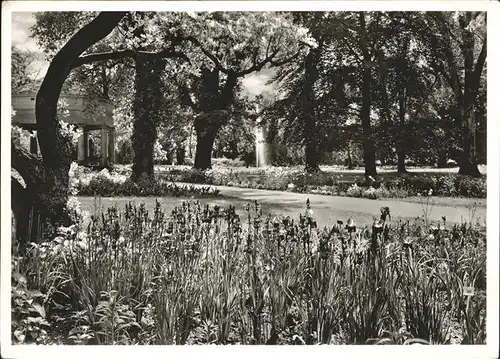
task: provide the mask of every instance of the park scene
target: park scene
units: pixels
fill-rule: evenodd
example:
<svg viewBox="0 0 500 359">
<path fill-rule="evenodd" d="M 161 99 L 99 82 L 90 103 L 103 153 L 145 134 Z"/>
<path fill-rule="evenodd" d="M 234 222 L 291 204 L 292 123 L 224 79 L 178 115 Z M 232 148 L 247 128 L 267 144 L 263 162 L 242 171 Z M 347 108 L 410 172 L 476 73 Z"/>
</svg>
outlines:
<svg viewBox="0 0 500 359">
<path fill-rule="evenodd" d="M 11 333 L 12 344 L 131 345 L 239 344 L 243 345 L 382 344 L 391 345 L 486 344 L 486 200 L 487 157 L 486 64 L 487 18 L 485 12 L 353 12 L 349 11 L 265 12 L 110 12 L 12 12 L 11 81 Z"/>
</svg>

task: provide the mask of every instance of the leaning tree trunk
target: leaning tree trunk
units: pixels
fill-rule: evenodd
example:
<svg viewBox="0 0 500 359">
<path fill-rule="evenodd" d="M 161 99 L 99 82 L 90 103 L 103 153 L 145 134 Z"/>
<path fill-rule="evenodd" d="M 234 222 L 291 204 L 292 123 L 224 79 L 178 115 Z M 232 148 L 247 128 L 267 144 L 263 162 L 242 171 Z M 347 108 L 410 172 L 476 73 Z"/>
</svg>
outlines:
<svg viewBox="0 0 500 359">
<path fill-rule="evenodd" d="M 64 83 L 79 56 L 90 47 L 108 35 L 123 17 L 126 12 L 105 12 L 99 14 L 94 20 L 79 30 L 53 58 L 36 97 L 35 109 L 37 128 L 37 135 L 43 162 L 12 144 L 12 167 L 20 173 L 26 183 L 25 193 L 18 188 L 14 191 L 13 201 L 16 201 L 18 196 L 23 197 L 25 194 L 30 197 L 36 211 L 40 213 L 42 218 L 49 220 L 52 224 L 61 224 L 66 225 L 70 223 L 70 217 L 66 210 L 68 195 L 69 169 L 71 161 L 70 152 L 70 140 L 61 133 L 61 126 L 57 117 L 57 105 L 61 90 Z M 30 216 L 30 213 L 17 213 L 17 216 Z M 27 240 L 36 240 L 36 238 L 30 238 Z"/>
<path fill-rule="evenodd" d="M 371 87 L 372 77 L 371 70 L 367 64 L 363 70 L 362 92 L 362 96 L 361 117 L 364 141 L 363 142 L 363 150 L 365 166 L 365 176 L 375 176 L 377 175 L 375 159 L 375 149 L 372 136 L 370 115 L 371 109 Z"/>
<path fill-rule="evenodd" d="M 137 56 L 136 60 L 135 99 L 134 104 L 135 120 L 133 126 L 132 144 L 134 152 L 134 156 L 132 170 L 132 180 L 136 181 L 144 175 L 148 178 L 152 178 L 154 174 L 153 160 L 154 158 L 154 147 L 157 136 L 157 128 L 159 112 L 161 111 L 161 74 L 165 66 L 165 60 L 158 57 Z"/>
</svg>

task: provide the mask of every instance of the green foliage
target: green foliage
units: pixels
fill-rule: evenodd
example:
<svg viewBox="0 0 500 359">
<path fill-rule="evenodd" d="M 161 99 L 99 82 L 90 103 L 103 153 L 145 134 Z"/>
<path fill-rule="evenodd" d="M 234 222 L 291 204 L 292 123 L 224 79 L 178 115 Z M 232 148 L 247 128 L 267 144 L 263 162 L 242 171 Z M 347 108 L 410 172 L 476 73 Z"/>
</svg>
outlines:
<svg viewBox="0 0 500 359">
<path fill-rule="evenodd" d="M 36 90 L 36 78 L 38 74 L 33 67 L 33 63 L 35 59 L 35 55 L 26 51 L 20 50 L 16 47 L 12 46 L 11 49 L 11 89 L 13 94 L 27 91 L 31 92 Z"/>
<path fill-rule="evenodd" d="M 11 303 L 12 319 L 12 337 L 13 343 L 20 344 L 29 344 L 33 343 L 42 344 L 50 344 L 50 339 L 47 331 L 50 325 L 46 318 L 45 301 L 45 295 L 38 290 L 29 290 L 27 286 L 27 279 L 21 274 L 15 271 L 15 263 L 13 263 L 12 282 L 12 299 Z M 15 262 L 14 256 L 13 261 Z"/>
<path fill-rule="evenodd" d="M 189 196 L 193 195 L 206 197 L 218 196 L 219 190 L 208 186 L 202 187 L 198 187 L 185 185 L 181 186 L 177 185 L 173 182 L 161 178 L 159 179 L 142 178 L 137 181 L 133 181 L 125 176 L 117 174 L 111 174 L 105 169 L 97 174 L 90 174 L 86 176 L 80 176 L 75 185 L 76 193 L 83 196 L 102 196 L 106 197 L 123 196 Z"/>
</svg>

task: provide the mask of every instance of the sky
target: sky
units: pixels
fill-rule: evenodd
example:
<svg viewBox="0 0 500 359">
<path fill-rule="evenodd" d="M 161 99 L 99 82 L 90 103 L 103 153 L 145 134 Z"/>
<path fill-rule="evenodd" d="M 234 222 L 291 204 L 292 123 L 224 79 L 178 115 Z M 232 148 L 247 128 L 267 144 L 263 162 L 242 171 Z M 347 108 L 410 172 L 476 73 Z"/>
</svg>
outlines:
<svg viewBox="0 0 500 359">
<path fill-rule="evenodd" d="M 42 78 L 45 74 L 49 64 L 45 61 L 43 52 L 37 44 L 35 39 L 31 36 L 30 27 L 35 24 L 35 19 L 32 12 L 12 12 L 12 45 L 21 50 L 30 51 L 33 55 L 35 59 L 32 64 L 33 69 L 38 73 L 37 77 Z M 258 73 L 251 74 L 244 78 L 242 82 L 244 88 L 249 96 L 252 97 L 257 95 L 266 90 L 272 88 L 266 83 L 272 75 L 272 71 L 264 69 Z"/>
</svg>

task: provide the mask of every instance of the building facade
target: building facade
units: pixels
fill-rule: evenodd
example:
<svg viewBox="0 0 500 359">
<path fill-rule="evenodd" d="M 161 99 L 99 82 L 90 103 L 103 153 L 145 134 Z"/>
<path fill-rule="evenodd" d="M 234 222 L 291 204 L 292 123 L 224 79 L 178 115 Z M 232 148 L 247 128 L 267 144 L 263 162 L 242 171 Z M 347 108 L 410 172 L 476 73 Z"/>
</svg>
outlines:
<svg viewBox="0 0 500 359">
<path fill-rule="evenodd" d="M 89 135 L 92 132 L 97 132 L 100 139 L 100 150 L 99 161 L 102 166 L 106 166 L 115 161 L 115 128 L 113 118 L 113 105 L 110 100 L 102 99 L 91 101 L 87 98 L 83 96 L 73 95 L 61 95 L 59 100 L 64 110 L 63 120 L 68 123 L 76 126 L 81 129 L 83 133 L 78 140 L 76 160 L 81 163 L 86 163 L 95 156 L 95 144 Z M 12 107 L 15 112 L 12 118 L 12 124 L 20 127 L 31 132 L 35 131 L 37 127 L 35 113 L 35 105 L 36 93 L 12 94 Z M 35 136 L 31 136 L 30 141 L 30 152 L 38 154 L 38 144 Z"/>
</svg>

